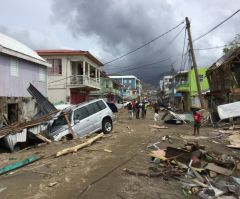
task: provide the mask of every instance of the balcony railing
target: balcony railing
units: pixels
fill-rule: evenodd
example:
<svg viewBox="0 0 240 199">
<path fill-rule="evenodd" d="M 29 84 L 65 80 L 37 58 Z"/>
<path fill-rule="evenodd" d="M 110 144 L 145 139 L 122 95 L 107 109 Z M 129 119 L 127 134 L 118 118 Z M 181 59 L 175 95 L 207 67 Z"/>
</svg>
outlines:
<svg viewBox="0 0 240 199">
<path fill-rule="evenodd" d="M 87 77 L 89 76 L 79 75 L 73 75 L 71 76 L 70 76 L 68 84 L 68 85 L 72 86 L 71 85 L 75 86 L 79 85 L 80 86 L 87 86 L 96 88 L 100 88 L 100 80 L 95 78 Z"/>
<path fill-rule="evenodd" d="M 188 81 L 180 81 L 182 82 L 177 82 L 176 86 L 176 90 L 179 92 L 184 91 L 189 91 L 189 85 Z"/>
</svg>

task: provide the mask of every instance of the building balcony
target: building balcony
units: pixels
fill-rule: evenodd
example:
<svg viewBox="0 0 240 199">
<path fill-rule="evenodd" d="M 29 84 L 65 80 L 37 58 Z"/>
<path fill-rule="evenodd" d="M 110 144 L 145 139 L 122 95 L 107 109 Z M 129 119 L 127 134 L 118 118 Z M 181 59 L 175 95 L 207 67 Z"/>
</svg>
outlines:
<svg viewBox="0 0 240 199">
<path fill-rule="evenodd" d="M 183 81 L 176 84 L 176 91 L 179 92 L 189 92 L 190 91 L 189 84 L 187 81 Z"/>
<path fill-rule="evenodd" d="M 67 86 L 70 88 L 86 88 L 90 90 L 99 90 L 100 88 L 100 80 L 96 78 L 92 78 L 88 76 L 84 75 L 73 75 L 68 78 Z"/>
</svg>

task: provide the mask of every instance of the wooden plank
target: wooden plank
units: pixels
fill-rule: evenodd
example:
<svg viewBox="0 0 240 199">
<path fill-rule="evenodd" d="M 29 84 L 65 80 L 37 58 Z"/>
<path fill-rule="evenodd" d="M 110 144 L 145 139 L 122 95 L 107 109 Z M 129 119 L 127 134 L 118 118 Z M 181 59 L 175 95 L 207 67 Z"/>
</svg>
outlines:
<svg viewBox="0 0 240 199">
<path fill-rule="evenodd" d="M 223 175 L 228 176 L 232 175 L 233 171 L 231 170 L 229 170 L 225 168 L 219 166 L 213 163 L 209 163 L 205 168 L 208 170 L 213 171 L 215 172 Z"/>
<path fill-rule="evenodd" d="M 36 134 L 36 137 L 41 140 L 44 141 L 44 142 L 49 144 L 53 142 L 42 135 L 40 134 Z"/>
<path fill-rule="evenodd" d="M 148 126 L 153 128 L 160 129 L 168 129 L 168 127 L 164 126 L 154 125 L 150 125 Z"/>
</svg>

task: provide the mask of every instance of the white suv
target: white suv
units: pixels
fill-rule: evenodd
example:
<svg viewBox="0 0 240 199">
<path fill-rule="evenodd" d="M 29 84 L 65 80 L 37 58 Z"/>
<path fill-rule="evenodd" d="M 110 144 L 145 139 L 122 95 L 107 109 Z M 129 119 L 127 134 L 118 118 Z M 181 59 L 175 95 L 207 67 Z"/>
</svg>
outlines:
<svg viewBox="0 0 240 199">
<path fill-rule="evenodd" d="M 79 137 L 83 137 L 87 135 L 101 130 L 105 133 L 110 133 L 113 128 L 113 118 L 114 116 L 112 111 L 103 99 L 96 99 L 98 100 L 93 100 L 89 102 L 86 102 L 66 108 L 62 111 L 67 112 L 70 122 L 73 129 L 78 135 Z M 49 127 L 48 132 L 48 137 L 49 137 L 56 141 L 60 140 L 64 136 L 71 134 L 71 132 L 67 124 L 66 120 L 64 116 L 61 111 L 59 116 L 55 119 Z"/>
</svg>

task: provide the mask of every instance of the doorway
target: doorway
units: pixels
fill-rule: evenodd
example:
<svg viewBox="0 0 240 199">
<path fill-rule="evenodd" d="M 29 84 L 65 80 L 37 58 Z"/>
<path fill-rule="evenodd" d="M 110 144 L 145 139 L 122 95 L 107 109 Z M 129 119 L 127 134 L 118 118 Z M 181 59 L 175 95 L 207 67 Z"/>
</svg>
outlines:
<svg viewBox="0 0 240 199">
<path fill-rule="evenodd" d="M 12 103 L 14 104 L 8 104 L 8 120 L 10 124 L 14 123 L 14 122 L 18 121 L 18 104 L 16 103 Z"/>
</svg>

